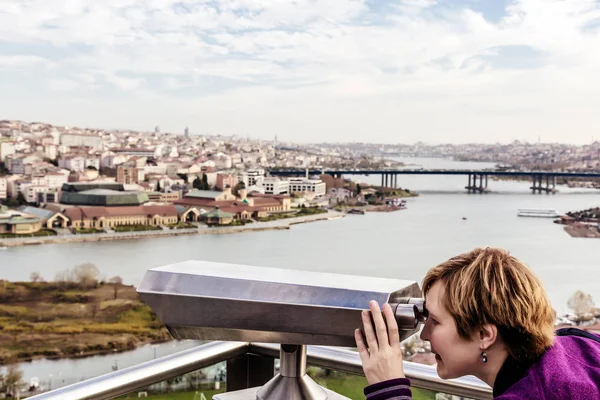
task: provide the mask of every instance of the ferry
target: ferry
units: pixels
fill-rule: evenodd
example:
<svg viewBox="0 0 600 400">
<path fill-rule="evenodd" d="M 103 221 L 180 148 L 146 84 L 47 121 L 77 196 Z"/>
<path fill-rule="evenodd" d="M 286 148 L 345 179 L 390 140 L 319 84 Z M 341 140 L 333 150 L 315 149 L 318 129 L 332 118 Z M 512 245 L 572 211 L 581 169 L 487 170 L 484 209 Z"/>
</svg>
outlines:
<svg viewBox="0 0 600 400">
<path fill-rule="evenodd" d="M 561 214 L 555 209 L 518 209 L 518 216 L 523 217 L 530 217 L 551 218 L 555 218 L 560 217 Z"/>
</svg>

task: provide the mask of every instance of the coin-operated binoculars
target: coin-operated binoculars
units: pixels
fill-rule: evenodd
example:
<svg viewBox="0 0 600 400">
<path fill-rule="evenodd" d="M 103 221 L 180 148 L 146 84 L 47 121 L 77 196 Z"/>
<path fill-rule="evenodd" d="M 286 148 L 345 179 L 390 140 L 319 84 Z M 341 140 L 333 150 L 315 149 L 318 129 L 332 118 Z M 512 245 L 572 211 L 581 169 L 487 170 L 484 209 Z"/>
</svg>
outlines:
<svg viewBox="0 0 600 400">
<path fill-rule="evenodd" d="M 195 261 L 188 261 L 147 271 L 138 289 L 139 295 L 160 318 L 175 339 L 185 339 L 280 343 L 280 373 L 262 387 L 216 395 L 215 400 L 265 400 L 302 399 L 337 400 L 346 398 L 320 386 L 306 374 L 306 345 L 317 345 L 355 347 L 354 330 L 362 326 L 361 311 L 368 308 L 369 300 L 375 300 L 381 305 L 387 302 L 392 306 L 399 326 L 401 341 L 418 331 L 418 325 L 424 322 L 426 317 L 421 291 L 416 283 L 411 281 L 259 267 Z"/>
</svg>

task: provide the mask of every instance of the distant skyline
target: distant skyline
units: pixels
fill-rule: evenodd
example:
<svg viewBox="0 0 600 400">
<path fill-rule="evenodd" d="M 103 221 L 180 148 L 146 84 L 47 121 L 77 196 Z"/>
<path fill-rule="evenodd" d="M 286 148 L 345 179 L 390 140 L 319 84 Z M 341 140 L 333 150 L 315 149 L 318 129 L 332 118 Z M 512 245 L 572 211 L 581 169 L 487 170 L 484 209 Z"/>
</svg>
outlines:
<svg viewBox="0 0 600 400">
<path fill-rule="evenodd" d="M 515 140 L 587 144 L 600 137 L 600 0 L 202 0 L 0 0 L 0 118 L 45 122 L 58 125 L 151 131 L 159 124 L 161 130 L 182 134 L 187 125 L 191 134 L 230 135 L 301 143 L 336 142 L 407 143 L 507 143 Z"/>
</svg>

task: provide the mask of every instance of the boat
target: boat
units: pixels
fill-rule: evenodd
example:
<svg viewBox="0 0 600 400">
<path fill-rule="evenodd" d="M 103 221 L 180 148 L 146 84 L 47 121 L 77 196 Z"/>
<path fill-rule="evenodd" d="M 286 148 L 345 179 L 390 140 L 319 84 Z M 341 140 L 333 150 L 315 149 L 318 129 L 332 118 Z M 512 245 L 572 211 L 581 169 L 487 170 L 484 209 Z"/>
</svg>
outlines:
<svg viewBox="0 0 600 400">
<path fill-rule="evenodd" d="M 561 214 L 555 209 L 519 209 L 517 215 L 521 217 L 529 217 L 550 218 L 555 218 L 560 217 Z"/>
<path fill-rule="evenodd" d="M 348 214 L 360 215 L 364 215 L 366 213 L 362 210 L 358 209 L 352 209 L 348 211 Z"/>
</svg>

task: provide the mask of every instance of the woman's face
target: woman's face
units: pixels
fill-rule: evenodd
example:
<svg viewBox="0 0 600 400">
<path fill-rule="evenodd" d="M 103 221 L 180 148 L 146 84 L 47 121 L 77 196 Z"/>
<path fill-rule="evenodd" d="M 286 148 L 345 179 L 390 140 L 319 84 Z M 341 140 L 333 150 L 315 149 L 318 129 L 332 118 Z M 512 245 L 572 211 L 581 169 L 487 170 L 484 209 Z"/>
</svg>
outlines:
<svg viewBox="0 0 600 400">
<path fill-rule="evenodd" d="M 421 339 L 429 341 L 431 344 L 432 352 L 436 353 L 437 369 L 438 375 L 444 379 L 450 379 L 468 375 L 473 375 L 481 361 L 480 355 L 479 344 L 477 340 L 467 341 L 459 336 L 454 319 L 443 304 L 444 285 L 441 281 L 437 281 L 430 289 L 427 295 L 427 299 L 426 305 L 429 315 L 421 334 Z"/>
</svg>

